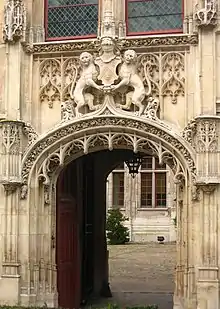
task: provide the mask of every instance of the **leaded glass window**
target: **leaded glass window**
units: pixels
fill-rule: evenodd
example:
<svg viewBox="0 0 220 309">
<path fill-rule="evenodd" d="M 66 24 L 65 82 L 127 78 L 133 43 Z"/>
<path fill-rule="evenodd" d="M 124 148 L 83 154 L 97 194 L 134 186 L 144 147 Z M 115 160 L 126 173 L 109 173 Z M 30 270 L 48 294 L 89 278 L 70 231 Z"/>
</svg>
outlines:
<svg viewBox="0 0 220 309">
<path fill-rule="evenodd" d="M 143 160 L 140 171 L 141 175 L 141 195 L 140 208 L 167 208 L 167 172 L 165 164 L 159 164 L 159 159 L 151 156 L 147 156 L 143 158 Z"/>
<path fill-rule="evenodd" d="M 47 40 L 61 40 L 66 39 L 88 37 L 92 37 L 96 36 L 98 24 L 98 0 L 46 0 L 46 17 L 45 19 L 46 37 Z"/>
<path fill-rule="evenodd" d="M 113 172 L 113 207 L 118 208 L 123 208 L 124 206 L 124 172 Z"/>
<path fill-rule="evenodd" d="M 134 0 L 127 0 L 127 31 L 129 35 L 136 34 L 146 34 L 150 33 L 155 34 L 170 33 L 175 33 L 182 32 L 183 20 L 183 0 Z"/>
</svg>

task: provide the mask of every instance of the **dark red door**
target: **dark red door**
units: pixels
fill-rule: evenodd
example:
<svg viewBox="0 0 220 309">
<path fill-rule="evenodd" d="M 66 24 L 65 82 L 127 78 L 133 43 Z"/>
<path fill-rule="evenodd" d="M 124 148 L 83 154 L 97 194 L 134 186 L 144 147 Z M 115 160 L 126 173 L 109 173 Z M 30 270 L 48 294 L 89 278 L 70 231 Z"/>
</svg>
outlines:
<svg viewBox="0 0 220 309">
<path fill-rule="evenodd" d="M 80 306 L 80 296 L 81 292 L 80 285 L 80 263 L 79 240 L 79 236 L 77 214 L 77 206 L 75 201 L 73 197 L 69 196 L 64 197 L 58 195 L 57 204 L 57 250 L 56 254 L 57 262 L 57 277 L 58 299 L 59 307 L 74 309 L 72 308 L 78 309 Z"/>
</svg>

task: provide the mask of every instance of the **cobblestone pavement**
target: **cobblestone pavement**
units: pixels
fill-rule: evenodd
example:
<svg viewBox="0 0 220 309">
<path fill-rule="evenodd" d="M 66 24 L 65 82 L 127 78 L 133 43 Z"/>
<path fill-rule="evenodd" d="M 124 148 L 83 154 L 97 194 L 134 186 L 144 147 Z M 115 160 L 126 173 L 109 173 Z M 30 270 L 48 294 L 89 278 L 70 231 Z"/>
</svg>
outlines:
<svg viewBox="0 0 220 309">
<path fill-rule="evenodd" d="M 114 298 L 101 301 L 102 304 L 107 303 L 116 303 L 122 306 L 129 306 L 155 304 L 159 305 L 159 309 L 172 309 L 172 296 L 174 289 L 174 271 L 176 259 L 176 245 L 167 243 L 166 244 L 149 243 L 145 244 L 130 244 L 123 246 L 109 246 L 109 260 L 110 282 L 111 290 Z"/>
</svg>

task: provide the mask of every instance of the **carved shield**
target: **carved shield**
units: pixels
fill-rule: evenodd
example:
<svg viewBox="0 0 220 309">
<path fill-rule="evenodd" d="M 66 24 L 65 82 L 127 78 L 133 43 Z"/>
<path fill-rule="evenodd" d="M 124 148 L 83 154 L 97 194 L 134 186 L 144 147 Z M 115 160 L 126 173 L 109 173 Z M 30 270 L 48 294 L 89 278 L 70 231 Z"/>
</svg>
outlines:
<svg viewBox="0 0 220 309">
<path fill-rule="evenodd" d="M 117 66 L 121 63 L 121 59 L 119 58 L 115 58 L 109 62 L 102 62 L 104 61 L 100 58 L 98 58 L 95 60 L 95 64 L 98 65 L 100 74 L 99 73 L 98 80 L 101 80 L 103 85 L 105 86 L 107 85 L 111 85 L 115 82 L 114 81 L 118 79 L 118 74 L 117 76 L 116 70 Z"/>
</svg>

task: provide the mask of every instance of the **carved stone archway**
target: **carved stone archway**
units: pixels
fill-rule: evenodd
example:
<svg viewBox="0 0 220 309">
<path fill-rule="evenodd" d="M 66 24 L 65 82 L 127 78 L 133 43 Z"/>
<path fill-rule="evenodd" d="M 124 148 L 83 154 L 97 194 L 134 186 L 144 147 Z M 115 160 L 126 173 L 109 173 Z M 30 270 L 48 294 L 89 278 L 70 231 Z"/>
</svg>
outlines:
<svg viewBox="0 0 220 309">
<path fill-rule="evenodd" d="M 22 167 L 22 178 L 23 184 L 21 195 L 29 210 L 30 218 L 30 225 L 33 229 L 29 242 L 27 255 L 29 260 L 23 265 L 29 265 L 30 276 L 43 270 L 47 272 L 48 266 L 51 278 L 50 282 L 36 282 L 37 286 L 47 286 L 51 292 L 46 297 L 46 292 L 33 286 L 33 289 L 41 299 L 48 299 L 47 303 L 56 306 L 56 270 L 54 249 L 50 245 L 51 239 L 54 239 L 56 222 L 55 218 L 56 200 L 55 184 L 61 169 L 71 161 L 89 153 L 102 150 L 125 149 L 151 154 L 158 157 L 160 162 L 168 164 L 173 171 L 175 183 L 177 184 L 177 200 L 181 209 L 181 218 L 186 218 L 179 225 L 177 238 L 179 239 L 178 245 L 179 257 L 177 261 L 176 282 L 176 288 L 175 295 L 183 298 L 186 282 L 184 286 L 184 276 L 189 257 L 182 261 L 183 252 L 188 246 L 193 247 L 183 235 L 187 229 L 187 218 L 194 194 L 192 190 L 196 179 L 195 156 L 193 148 L 182 138 L 180 133 L 176 132 L 168 125 L 159 120 L 155 120 L 133 116 L 117 116 L 112 114 L 107 110 L 101 115 L 97 115 L 67 122 L 50 131 L 45 135 L 35 141 L 27 150 L 23 158 Z M 42 244 L 37 247 L 34 245 L 38 238 L 42 233 L 48 244 L 48 250 L 44 251 Z M 49 226 L 44 226 L 45 219 L 49 222 Z M 26 280 L 23 281 L 25 291 Z M 195 276 L 193 271 L 189 276 Z M 32 257 L 36 256 L 35 262 Z M 189 261 L 192 266 L 193 261 Z"/>
</svg>

